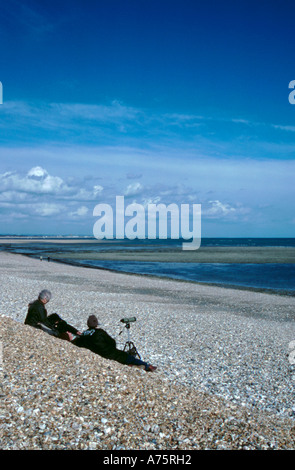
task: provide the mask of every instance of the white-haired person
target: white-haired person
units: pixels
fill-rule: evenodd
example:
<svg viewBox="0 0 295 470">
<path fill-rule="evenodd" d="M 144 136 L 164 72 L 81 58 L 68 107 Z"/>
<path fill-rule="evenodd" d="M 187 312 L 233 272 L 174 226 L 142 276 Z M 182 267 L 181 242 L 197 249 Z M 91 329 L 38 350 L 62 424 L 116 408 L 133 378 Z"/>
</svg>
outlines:
<svg viewBox="0 0 295 470">
<path fill-rule="evenodd" d="M 48 322 L 47 311 L 45 305 L 50 301 L 51 297 L 51 293 L 48 289 L 43 289 L 39 294 L 37 299 L 29 304 L 28 309 L 27 315 L 24 323 L 38 329 L 41 329 L 54 336 L 58 336 L 52 329 L 50 322 Z"/>
<path fill-rule="evenodd" d="M 51 299 L 51 293 L 48 289 L 43 289 L 39 294 L 38 299 L 33 302 L 29 304 L 28 312 L 24 323 L 38 329 L 41 329 L 47 333 L 58 338 L 70 341 L 73 339 L 74 335 L 79 335 L 80 333 L 77 329 L 70 325 L 64 320 L 56 313 L 54 313 L 48 316 L 45 306 Z"/>
</svg>

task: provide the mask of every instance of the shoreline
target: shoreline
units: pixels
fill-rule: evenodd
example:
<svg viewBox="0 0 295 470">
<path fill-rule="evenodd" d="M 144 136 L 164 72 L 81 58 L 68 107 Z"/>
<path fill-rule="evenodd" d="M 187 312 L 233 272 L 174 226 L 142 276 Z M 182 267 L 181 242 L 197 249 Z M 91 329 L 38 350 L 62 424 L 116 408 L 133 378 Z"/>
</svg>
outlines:
<svg viewBox="0 0 295 470">
<path fill-rule="evenodd" d="M 49 263 L 14 253 L 0 252 L 0 276 L 2 287 L 0 307 L 5 385 L 10 391 L 5 399 L 21 428 L 14 430 L 14 445 L 20 445 L 26 433 L 24 425 L 29 418 L 19 421 L 25 413 L 29 413 L 38 430 L 41 415 L 45 423 L 50 422 L 51 410 L 32 412 L 41 407 L 30 402 L 40 389 L 50 403 L 56 398 L 51 389 L 56 384 L 62 406 L 56 410 L 66 412 L 67 429 L 72 429 L 77 419 L 71 403 L 77 399 L 83 403 L 102 400 L 111 412 L 121 413 L 119 407 L 126 389 L 126 403 L 121 410 L 126 418 L 136 411 L 128 426 L 132 427 L 132 448 L 140 448 L 141 443 L 155 449 L 208 447 L 212 448 L 237 448 L 259 446 L 253 437 L 256 431 L 262 440 L 256 421 L 261 419 L 276 443 L 278 428 L 285 432 L 294 428 L 295 411 L 293 390 L 295 381 L 295 372 L 288 361 L 288 344 L 295 339 L 295 299 L 291 297 L 168 280 L 88 268 L 59 263 Z M 28 302 L 34 300 L 41 288 L 49 288 L 53 295 L 47 309 L 49 314 L 56 312 L 80 330 L 86 329 L 86 320 L 90 314 L 96 314 L 106 330 L 116 339 L 119 349 L 124 343 L 126 334 L 119 335 L 122 329 L 121 318 L 134 316 L 138 319 L 131 327 L 131 337 L 143 359 L 159 367 L 153 376 L 103 359 L 87 351 L 78 350 L 69 343 L 58 340 L 23 324 Z M 87 422 L 91 423 L 91 443 L 97 438 L 97 446 L 103 446 L 104 430 L 99 422 L 103 406 L 93 408 Z M 202 421 L 210 418 L 210 426 L 219 426 L 213 442 L 206 433 L 199 436 Z M 115 415 L 105 417 L 111 430 L 120 421 L 116 436 L 123 446 L 119 430 L 125 424 Z M 59 444 L 41 430 L 37 433 L 45 448 L 48 441 L 55 449 Z M 142 383 L 143 397 L 150 397 L 147 402 L 141 401 L 137 408 L 138 383 Z M 229 417 L 243 414 L 245 420 L 239 434 L 236 421 Z M 163 403 L 172 417 L 167 429 L 163 424 L 167 416 Z M 238 438 L 232 442 L 223 434 L 227 429 Z M 18 416 L 14 403 L 19 402 L 20 393 L 23 398 Z M 289 433 L 286 442 L 289 447 L 294 446 L 294 440 Z M 135 436 L 139 431 L 144 433 L 144 440 L 136 440 Z M 183 420 L 182 427 L 173 427 L 181 415 Z M 87 407 L 79 409 L 84 417 L 90 412 Z M 84 435 L 74 449 L 83 444 L 87 447 Z M 162 430 L 157 434 L 150 431 L 152 425 Z M 147 417 L 139 423 L 135 420 L 138 414 Z M 180 438 L 183 428 L 188 429 L 184 439 Z M 171 444 L 172 436 L 178 436 L 178 443 Z M 201 405 L 201 396 L 206 397 L 207 405 Z M 127 391 L 129 382 L 134 384 L 133 391 Z M 179 392 L 179 405 L 172 403 Z M 206 410 L 200 419 L 198 410 Z M 274 420 L 280 420 L 282 424 L 273 425 Z M 55 381 L 60 375 L 63 380 Z M 184 399 L 182 393 L 190 399 Z"/>
<path fill-rule="evenodd" d="M 51 253 L 50 262 L 53 263 L 57 263 L 84 268 L 95 269 L 117 273 L 125 274 L 131 276 L 141 276 L 150 278 L 168 280 L 177 282 L 181 282 L 218 287 L 226 289 L 243 290 L 254 292 L 267 293 L 271 295 L 277 295 L 291 297 L 295 297 L 295 292 L 282 289 L 277 289 L 258 287 L 238 285 L 205 281 L 198 281 L 187 279 L 183 279 L 170 276 L 165 276 L 164 274 L 136 273 L 100 266 L 93 266 L 86 264 L 73 261 L 72 258 L 64 259 L 64 254 L 59 257 L 53 257 Z M 16 253 L 8 249 L 2 251 L 4 252 L 20 256 L 24 256 L 33 259 L 38 259 L 38 257 L 33 255 L 21 253 Z M 115 253 L 113 259 L 115 261 L 119 259 Z M 78 256 L 75 259 L 84 258 L 84 255 Z M 101 254 L 102 261 L 105 260 L 104 254 Z M 46 264 L 46 259 L 43 260 Z M 132 261 L 136 261 L 133 258 Z"/>
<path fill-rule="evenodd" d="M 209 288 L 220 290 L 221 293 L 223 290 L 228 291 L 229 295 L 232 291 L 238 295 L 243 293 L 248 294 L 264 294 L 268 296 L 275 296 L 287 299 L 291 299 L 295 298 L 295 294 L 269 289 L 258 288 L 246 286 L 220 284 L 198 281 L 174 278 L 162 275 L 146 274 L 131 272 L 127 272 L 104 267 L 93 266 L 85 264 L 78 264 L 60 259 L 51 258 L 49 263 L 45 260 L 41 262 L 38 257 L 32 256 L 27 254 L 11 252 L 7 250 L 3 251 L 0 251 L 0 261 L 2 253 L 14 256 L 17 258 L 22 258 L 33 260 L 37 263 L 36 266 L 40 264 L 51 265 L 53 264 L 85 270 L 104 272 L 120 276 L 124 278 L 133 277 L 143 281 L 156 281 L 171 284 L 172 289 L 173 284 L 178 285 L 186 285 L 198 288 Z M 294 321 L 295 319 L 295 310 L 294 312 Z"/>
<path fill-rule="evenodd" d="M 290 292 L 282 290 L 284 289 L 279 290 L 247 286 L 240 285 L 224 284 L 211 282 L 201 281 L 196 281 L 187 279 L 175 278 L 163 275 L 159 275 L 146 273 L 144 274 L 140 273 L 136 273 L 108 268 L 100 266 L 93 266 L 85 264 L 76 263 L 71 261 L 65 261 L 62 259 L 51 259 L 50 263 L 51 262 L 61 263 L 67 265 L 92 269 L 96 269 L 103 270 L 111 272 L 124 274 L 132 276 L 138 276 L 147 277 L 155 279 L 160 279 L 173 281 L 178 282 L 190 283 L 199 285 L 203 285 L 222 288 L 225 289 L 243 290 L 252 292 L 265 293 L 272 295 L 277 295 L 290 297 L 295 297 L 295 292 Z M 30 255 L 22 255 L 26 256 L 30 257 Z"/>
</svg>

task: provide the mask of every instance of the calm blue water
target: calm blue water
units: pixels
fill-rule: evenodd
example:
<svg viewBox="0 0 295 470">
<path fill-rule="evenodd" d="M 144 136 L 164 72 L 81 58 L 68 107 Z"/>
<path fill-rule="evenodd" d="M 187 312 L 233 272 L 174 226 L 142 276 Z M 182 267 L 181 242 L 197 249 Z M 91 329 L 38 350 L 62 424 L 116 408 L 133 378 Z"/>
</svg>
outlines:
<svg viewBox="0 0 295 470">
<path fill-rule="evenodd" d="M 71 264 L 87 266 L 94 268 L 103 268 L 122 272 L 126 272 L 199 282 L 216 284 L 223 286 L 232 286 L 270 290 L 295 296 L 295 264 L 249 264 L 227 263 L 171 263 L 157 262 L 107 261 L 83 259 L 76 260 L 68 259 L 59 260 Z M 126 241 L 103 244 L 88 244 L 82 241 L 77 241 L 77 243 L 63 244 L 61 238 L 58 245 L 46 242 L 39 243 L 32 241 L 26 244 L 12 244 L 8 246 L 0 243 L 0 249 L 23 254 L 39 258 L 43 254 L 48 254 L 53 261 L 55 253 L 79 252 L 78 253 L 102 252 L 118 250 L 122 251 L 147 250 L 156 251 L 174 248 L 181 248 L 182 240 L 142 240 Z M 208 238 L 202 240 L 202 246 L 232 246 L 265 247 L 270 246 L 295 247 L 295 238 L 288 238 L 274 239 L 269 238 Z"/>
<path fill-rule="evenodd" d="M 229 264 L 225 263 L 175 263 L 153 262 L 109 261 L 75 260 L 75 263 L 85 266 L 97 267 L 124 272 L 152 275 L 162 277 L 166 277 L 190 281 L 209 283 L 228 286 L 247 287 L 261 289 L 269 289 L 289 293 L 295 293 L 295 264 L 239 264 L 233 263 Z"/>
</svg>

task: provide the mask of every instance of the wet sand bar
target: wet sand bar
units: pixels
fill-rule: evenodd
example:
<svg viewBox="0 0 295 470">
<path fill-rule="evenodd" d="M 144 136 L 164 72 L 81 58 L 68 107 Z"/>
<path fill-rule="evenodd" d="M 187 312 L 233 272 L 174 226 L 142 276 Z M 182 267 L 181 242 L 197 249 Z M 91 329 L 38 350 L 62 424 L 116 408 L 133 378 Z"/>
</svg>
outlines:
<svg viewBox="0 0 295 470">
<path fill-rule="evenodd" d="M 77 251 L 62 253 L 45 253 L 44 256 L 48 255 L 53 259 L 84 259 L 122 261 L 170 262 L 211 263 L 295 263 L 295 247 L 284 247 L 272 246 L 266 247 L 256 246 L 248 247 L 244 246 L 222 247 L 201 246 L 198 250 L 183 251 L 180 247 L 176 249 L 166 248 L 156 245 L 149 244 L 149 249 L 142 247 L 140 250 L 132 249 L 132 242 L 128 242 L 124 248 L 124 242 L 117 240 L 98 240 L 79 238 L 75 239 L 23 238 L 0 238 L 0 244 L 6 244 L 8 249 L 9 245 L 35 243 L 43 243 L 55 245 L 58 252 L 58 244 L 74 244 L 81 243 L 81 251 Z M 83 244 L 93 245 L 94 251 L 83 251 Z M 109 247 L 114 244 L 116 249 L 112 250 Z M 98 245 L 101 251 L 95 251 Z M 107 250 L 103 249 L 107 246 Z"/>
<path fill-rule="evenodd" d="M 128 250 L 128 251 L 121 250 L 102 252 L 85 252 L 77 253 L 75 252 L 63 254 L 54 254 L 54 258 L 90 259 L 99 260 L 130 261 L 163 262 L 215 263 L 295 263 L 295 248 L 279 247 L 220 247 L 202 247 L 198 250 L 194 251 L 170 250 L 161 250 L 155 249 L 155 251 L 148 250 L 148 251 L 141 250 L 140 252 Z"/>
</svg>

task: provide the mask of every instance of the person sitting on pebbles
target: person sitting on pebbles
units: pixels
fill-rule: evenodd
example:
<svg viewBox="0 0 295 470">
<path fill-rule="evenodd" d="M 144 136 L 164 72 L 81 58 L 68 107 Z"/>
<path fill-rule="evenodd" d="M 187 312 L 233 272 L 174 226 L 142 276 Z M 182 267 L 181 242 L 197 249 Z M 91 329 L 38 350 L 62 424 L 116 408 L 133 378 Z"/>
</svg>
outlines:
<svg viewBox="0 0 295 470">
<path fill-rule="evenodd" d="M 48 289 L 43 289 L 39 294 L 37 300 L 34 301 L 30 303 L 29 302 L 27 315 L 24 323 L 38 329 L 41 329 L 52 335 L 56 336 L 56 334 L 52 331 L 50 323 L 48 322 L 47 311 L 45 305 L 50 301 L 51 297 L 51 293 Z"/>
<path fill-rule="evenodd" d="M 53 336 L 70 341 L 75 337 L 72 335 L 79 335 L 80 333 L 78 330 L 70 325 L 65 321 L 56 313 L 54 313 L 48 316 L 45 306 L 51 299 L 51 293 L 48 289 L 43 289 L 39 294 L 38 299 L 30 303 L 28 307 L 28 312 L 24 323 L 33 327 L 40 329 Z"/>
<path fill-rule="evenodd" d="M 97 317 L 94 315 L 90 315 L 87 321 L 88 329 L 81 333 L 81 335 L 73 340 L 72 343 L 79 347 L 83 347 L 107 359 L 113 360 L 125 365 L 142 367 L 146 372 L 154 372 L 157 368 L 131 355 L 124 351 L 117 349 L 116 342 L 106 331 L 99 327 L 99 323 Z"/>
</svg>

